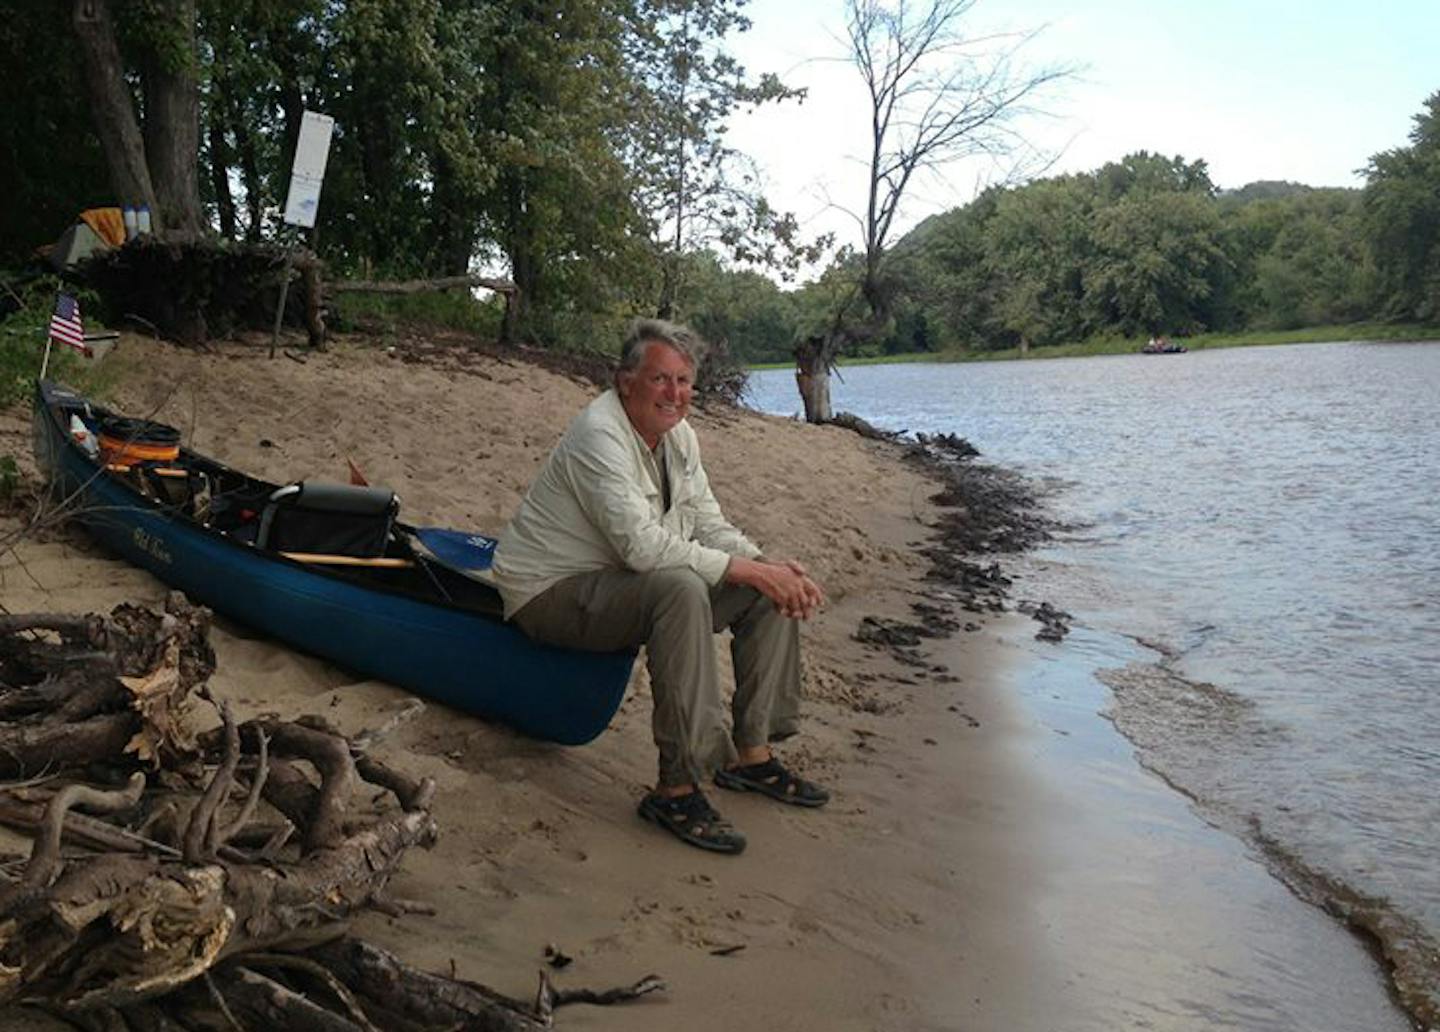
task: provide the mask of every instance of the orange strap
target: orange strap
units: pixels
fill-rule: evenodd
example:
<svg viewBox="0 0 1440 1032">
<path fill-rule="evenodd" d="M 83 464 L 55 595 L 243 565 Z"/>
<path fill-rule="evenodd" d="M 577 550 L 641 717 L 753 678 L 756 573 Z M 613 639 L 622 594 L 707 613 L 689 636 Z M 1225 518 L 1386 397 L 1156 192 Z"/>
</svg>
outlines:
<svg viewBox="0 0 1440 1032">
<path fill-rule="evenodd" d="M 117 440 L 102 434 L 99 441 L 102 453 L 110 460 L 127 460 L 131 462 L 148 461 L 170 462 L 178 457 L 179 449 L 177 445 L 155 445 L 142 442 Z"/>
<path fill-rule="evenodd" d="M 187 478 L 191 475 L 189 470 L 176 467 L 149 467 L 149 471 L 159 476 L 169 478 Z M 120 474 L 127 474 L 134 468 L 132 465 L 119 463 L 107 463 L 104 468 L 109 472 Z"/>
</svg>

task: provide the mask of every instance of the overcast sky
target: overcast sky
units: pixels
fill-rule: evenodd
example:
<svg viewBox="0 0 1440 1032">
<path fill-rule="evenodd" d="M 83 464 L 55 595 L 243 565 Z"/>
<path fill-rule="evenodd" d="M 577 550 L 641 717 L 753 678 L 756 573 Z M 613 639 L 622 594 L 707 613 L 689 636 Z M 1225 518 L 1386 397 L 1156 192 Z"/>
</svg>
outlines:
<svg viewBox="0 0 1440 1032">
<path fill-rule="evenodd" d="M 1047 106 L 1054 116 L 1033 122 L 1027 135 L 1062 153 L 1054 172 L 1086 171 L 1140 149 L 1207 161 L 1213 182 L 1226 189 L 1257 180 L 1290 180 L 1317 186 L 1360 186 L 1359 172 L 1373 153 L 1406 144 L 1413 118 L 1428 95 L 1440 89 L 1440 0 L 1071 0 L 979 0 L 965 24 L 976 32 L 1044 30 L 1021 54 L 1032 68 L 1065 63 L 1079 70 Z M 752 0 L 747 10 L 754 27 L 731 47 L 752 75 L 773 70 L 789 84 L 810 89 L 807 101 L 764 110 L 734 122 L 730 142 L 759 161 L 773 202 L 799 215 L 811 231 L 835 231 L 842 242 L 859 243 L 858 225 L 840 209 L 862 210 L 870 110 L 858 73 L 845 60 L 843 0 Z M 968 202 L 995 172 L 986 167 L 960 165 L 919 185 L 901 215 L 901 232 L 929 215 Z"/>
</svg>

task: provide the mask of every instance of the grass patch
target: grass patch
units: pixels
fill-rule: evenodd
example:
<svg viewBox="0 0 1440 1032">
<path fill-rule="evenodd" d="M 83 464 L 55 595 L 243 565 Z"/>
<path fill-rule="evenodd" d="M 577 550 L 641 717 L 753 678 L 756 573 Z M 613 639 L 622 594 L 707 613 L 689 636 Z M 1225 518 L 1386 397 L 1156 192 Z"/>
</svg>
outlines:
<svg viewBox="0 0 1440 1032">
<path fill-rule="evenodd" d="M 20 481 L 20 474 L 18 465 L 14 457 L 10 455 L 0 455 L 0 504 L 8 504 L 13 501 L 18 492 Z"/>
<path fill-rule="evenodd" d="M 44 355 L 50 320 L 60 282 L 52 277 L 44 277 L 26 285 L 9 297 L 20 306 L 0 319 L 0 408 L 24 405 L 32 398 Z M 114 372 L 93 364 L 65 345 L 53 345 L 51 351 L 46 377 L 64 382 L 87 394 L 99 393 L 113 380 Z M 9 506 L 16 500 L 23 485 L 17 455 L 0 452 L 0 506 Z M 92 331 L 101 328 L 93 318 L 86 318 L 86 327 Z M 82 294 L 80 299 L 83 316 L 89 299 Z"/>
<path fill-rule="evenodd" d="M 56 295 L 62 286 L 58 278 L 46 276 L 26 284 L 15 296 L 22 306 L 0 319 L 0 408 L 28 401 L 33 392 L 40 371 Z M 85 393 L 94 394 L 107 385 L 111 375 L 101 366 L 95 366 L 67 346 L 55 345 L 51 350 L 47 377 L 62 381 Z M 82 314 L 94 310 L 93 300 L 82 291 L 79 295 Z M 86 329 L 92 332 L 104 328 L 91 316 L 85 316 Z M 77 293 L 73 287 L 65 286 L 66 292 Z"/>
</svg>

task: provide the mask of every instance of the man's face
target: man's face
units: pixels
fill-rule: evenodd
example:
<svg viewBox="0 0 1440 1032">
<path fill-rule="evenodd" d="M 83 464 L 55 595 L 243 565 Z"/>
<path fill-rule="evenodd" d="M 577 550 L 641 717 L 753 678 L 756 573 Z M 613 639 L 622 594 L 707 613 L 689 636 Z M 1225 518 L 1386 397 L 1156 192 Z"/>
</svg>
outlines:
<svg viewBox="0 0 1440 1032">
<path fill-rule="evenodd" d="M 693 391 L 694 369 L 684 355 L 667 344 L 652 340 L 647 344 L 641 364 L 635 369 L 619 376 L 618 391 L 629 420 L 651 449 L 657 447 L 661 437 L 687 416 Z"/>
</svg>

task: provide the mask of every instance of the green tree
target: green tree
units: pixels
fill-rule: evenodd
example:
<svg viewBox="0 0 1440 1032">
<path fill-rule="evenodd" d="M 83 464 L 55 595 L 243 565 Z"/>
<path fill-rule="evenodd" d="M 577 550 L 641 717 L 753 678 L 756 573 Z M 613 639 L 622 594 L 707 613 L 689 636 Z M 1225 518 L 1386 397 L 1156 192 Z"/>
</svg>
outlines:
<svg viewBox="0 0 1440 1032">
<path fill-rule="evenodd" d="M 986 225 L 984 268 L 992 279 L 991 290 L 996 299 L 993 321 L 987 334 L 995 344 L 1018 344 L 1024 353 L 1031 344 L 1045 345 L 1083 336 L 1087 329 L 1084 312 L 1084 272 L 1093 259 L 1092 214 L 1094 192 L 1088 177 L 1066 177 L 1042 181 L 1001 194 Z"/>
<path fill-rule="evenodd" d="M 1367 235 L 1379 281 L 1380 301 L 1386 313 L 1396 318 L 1423 321 L 1440 320 L 1440 91 L 1427 98 L 1411 132 L 1410 145 L 1373 155 L 1367 168 L 1363 205 Z"/>
<path fill-rule="evenodd" d="M 370 275 L 464 274 L 483 241 L 483 196 L 496 177 L 494 163 L 485 153 L 481 111 L 495 84 L 487 64 L 492 26 L 501 13 L 493 4 L 471 0 L 362 0 L 337 6 L 320 0 L 259 0 L 243 5 L 204 0 L 203 34 L 209 56 L 206 102 L 210 195 L 222 232 L 256 238 L 274 220 L 288 188 L 290 166 L 304 110 L 319 110 L 336 118 L 319 228 L 321 252 L 338 269 Z M 243 190 L 245 218 L 225 216 L 232 182 Z"/>
<path fill-rule="evenodd" d="M 1181 157 L 1167 158 L 1141 151 L 1104 166 L 1095 175 L 1096 204 L 1088 226 L 1092 257 L 1085 262 L 1082 276 L 1087 320 L 1092 327 L 1114 328 L 1125 334 L 1193 333 L 1213 324 L 1219 284 L 1224 280 L 1227 258 L 1223 246 L 1214 189 L 1203 161 L 1188 163 Z"/>
<path fill-rule="evenodd" d="M 1135 194 L 1176 193 L 1195 193 L 1210 197 L 1215 197 L 1215 188 L 1209 176 L 1207 163 L 1203 159 L 1188 163 L 1181 155 L 1170 158 L 1143 150 L 1125 156 L 1119 161 L 1105 164 L 1093 175 L 1099 204 L 1110 204 Z"/>
<path fill-rule="evenodd" d="M 1324 190 L 1292 198 L 1285 203 L 1287 220 L 1255 262 L 1255 285 L 1262 301 L 1254 320 L 1262 325 L 1286 328 L 1352 321 L 1364 317 L 1374 290 L 1373 269 L 1363 239 L 1357 191 Z"/>
<path fill-rule="evenodd" d="M 621 158 L 622 126 L 634 112 L 635 97 L 624 61 L 625 25 L 610 0 L 516 0 L 497 11 L 482 59 L 493 85 L 481 116 L 480 144 L 496 163 L 497 176 L 485 194 L 481 211 L 521 293 L 505 334 L 550 340 L 566 332 L 583 332 L 586 317 L 634 308 L 651 293 L 646 273 L 648 228 L 635 207 L 632 173 Z"/>
<path fill-rule="evenodd" d="M 430 200 L 429 225 L 431 245 L 427 267 L 443 276 L 467 273 L 483 242 L 486 226 L 482 219 L 486 191 L 494 186 L 498 169 L 483 145 L 484 107 L 497 86 L 485 73 L 486 40 L 496 14 L 492 5 L 471 0 L 442 0 L 442 12 L 436 27 L 438 71 L 442 87 L 434 99 L 436 122 L 430 135 L 429 148 L 433 190 Z"/>
<path fill-rule="evenodd" d="M 638 208 L 650 221 L 659 267 L 658 315 L 669 318 L 679 303 L 686 252 L 721 250 L 736 261 L 792 272 L 817 252 L 801 243 L 797 220 L 772 208 L 759 190 L 757 177 L 749 160 L 724 142 L 726 122 L 737 109 L 799 98 L 804 92 L 787 88 L 772 74 L 751 82 L 742 66 L 724 48 L 727 38 L 750 27 L 742 12 L 749 0 L 638 0 L 627 50 L 638 101 L 627 160 L 636 174 Z"/>
<path fill-rule="evenodd" d="M 1001 286 L 991 259 L 992 242 L 987 235 L 989 222 L 1006 190 L 992 187 L 968 205 L 929 219 L 896 244 L 890 256 L 895 274 L 908 285 L 904 296 L 924 314 L 934 340 L 939 347 L 983 347 L 996 331 L 995 315 L 1000 299 Z"/>
<path fill-rule="evenodd" d="M 755 271 L 727 269 L 716 254 L 708 252 L 688 253 L 684 258 L 684 278 L 691 286 L 688 303 L 676 313 L 709 341 L 722 344 L 738 359 L 747 363 L 785 361 L 790 358 L 797 327 L 797 315 L 794 297 L 782 291 L 770 278 Z"/>
<path fill-rule="evenodd" d="M 1126 196 L 1116 204 L 1097 209 L 1090 230 L 1095 256 L 1084 271 L 1085 302 L 1092 325 L 1115 328 L 1126 334 L 1191 333 L 1208 328 L 1212 320 L 1212 305 L 1226 259 L 1220 240 L 1219 216 L 1211 199 L 1200 193 L 1156 193 Z"/>
<path fill-rule="evenodd" d="M 278 226 L 278 211 L 286 199 L 290 166 L 303 112 L 308 108 L 327 110 L 330 94 L 344 92 L 326 81 L 333 73 L 334 32 L 322 0 L 258 0 L 238 6 L 225 0 L 199 0 L 202 76 L 201 91 L 204 130 L 202 194 L 223 237 L 255 241 Z M 322 206 L 338 252 L 343 246 L 344 234 L 334 232 L 340 220 L 327 218 L 331 212 L 348 208 L 344 190 L 335 188 L 344 162 L 332 157 Z M 233 192 L 237 184 L 241 195 L 238 203 Z"/>
<path fill-rule="evenodd" d="M 355 258 L 360 256 L 386 274 L 403 275 L 428 272 L 429 244 L 424 235 L 431 196 L 433 140 L 443 118 L 442 98 L 446 89 L 437 42 L 441 12 L 439 0 L 349 0 L 334 19 L 333 77 L 324 82 L 323 110 L 336 117 L 337 129 L 332 145 L 337 162 L 335 175 L 327 174 L 326 194 L 333 190 L 346 219 L 327 219 L 327 229 Z"/>
</svg>

